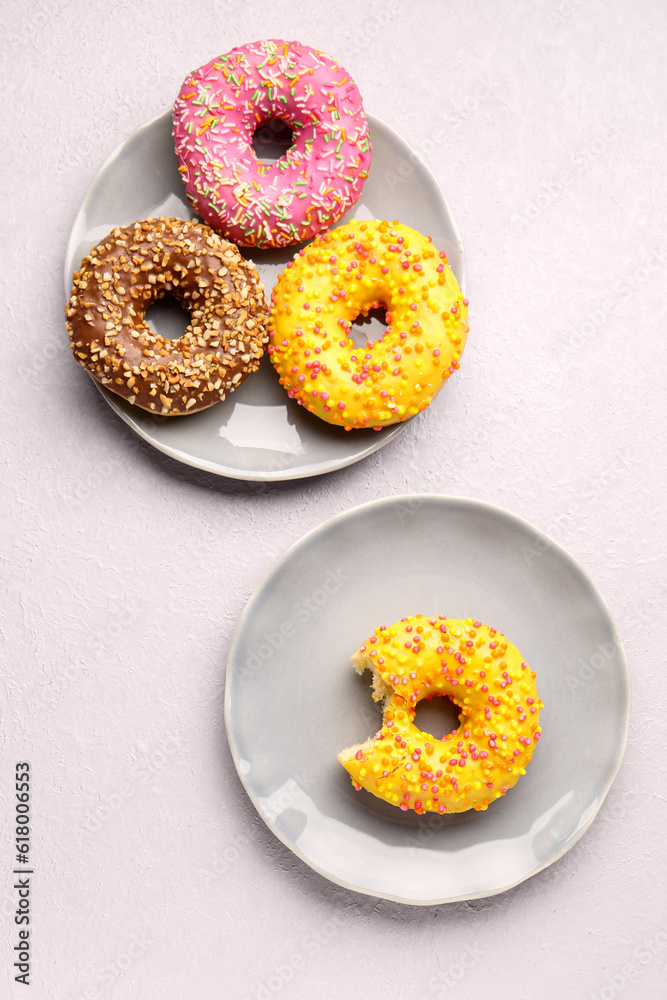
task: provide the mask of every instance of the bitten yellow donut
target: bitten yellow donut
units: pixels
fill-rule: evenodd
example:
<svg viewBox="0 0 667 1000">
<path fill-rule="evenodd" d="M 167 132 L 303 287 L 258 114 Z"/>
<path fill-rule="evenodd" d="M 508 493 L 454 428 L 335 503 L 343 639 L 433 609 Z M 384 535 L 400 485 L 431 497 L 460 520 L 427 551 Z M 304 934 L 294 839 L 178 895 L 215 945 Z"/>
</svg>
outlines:
<svg viewBox="0 0 667 1000">
<path fill-rule="evenodd" d="M 492 801 L 504 795 L 524 773 L 540 735 L 539 713 L 543 706 L 535 687 L 534 675 L 516 648 L 496 630 L 473 619 L 428 618 L 420 615 L 404 618 L 388 628 L 381 626 L 351 657 L 359 674 L 369 668 L 373 674 L 373 699 L 384 702 L 384 722 L 381 730 L 367 741 L 342 751 L 338 758 L 350 774 L 356 789 L 364 789 L 406 811 L 449 813 L 486 809 Z M 438 739 L 413 725 L 417 702 L 435 695 L 447 695 L 459 709 L 460 728 Z"/>
<path fill-rule="evenodd" d="M 458 366 L 468 330 L 466 301 L 448 264 L 445 252 L 439 252 L 427 238 L 399 222 L 375 221 L 352 222 L 321 235 L 298 253 L 278 278 L 271 300 L 268 353 L 289 395 L 325 421 L 350 429 L 387 427 L 423 410 Z M 356 318 L 379 306 L 386 309 L 387 328 L 382 338 L 358 348 L 350 337 L 350 327 Z"/>
</svg>

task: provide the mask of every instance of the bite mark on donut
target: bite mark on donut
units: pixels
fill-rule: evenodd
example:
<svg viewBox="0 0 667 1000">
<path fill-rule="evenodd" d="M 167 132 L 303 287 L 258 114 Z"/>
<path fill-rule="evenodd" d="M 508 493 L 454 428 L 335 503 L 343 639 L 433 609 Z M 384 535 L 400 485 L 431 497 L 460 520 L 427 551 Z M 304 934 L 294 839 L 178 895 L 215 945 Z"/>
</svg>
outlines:
<svg viewBox="0 0 667 1000">
<path fill-rule="evenodd" d="M 350 659 L 355 669 L 360 675 L 366 670 L 370 671 L 372 675 L 372 687 L 371 692 L 375 702 L 385 701 L 392 696 L 392 688 L 382 678 L 372 658 L 364 652 L 357 650 Z"/>
<path fill-rule="evenodd" d="M 535 675 L 516 648 L 496 630 L 474 619 L 429 618 L 419 615 L 405 618 L 388 628 L 381 626 L 351 658 L 358 672 L 370 668 L 373 675 L 373 698 L 383 702 L 383 727 L 374 737 L 341 752 L 338 759 L 350 774 L 354 787 L 366 790 L 406 811 L 447 813 L 486 809 L 493 801 L 505 795 L 524 773 L 542 733 L 538 715 L 543 706 L 534 683 Z M 446 694 L 459 710 L 460 727 L 439 740 L 414 725 L 415 709 L 420 699 Z"/>
</svg>

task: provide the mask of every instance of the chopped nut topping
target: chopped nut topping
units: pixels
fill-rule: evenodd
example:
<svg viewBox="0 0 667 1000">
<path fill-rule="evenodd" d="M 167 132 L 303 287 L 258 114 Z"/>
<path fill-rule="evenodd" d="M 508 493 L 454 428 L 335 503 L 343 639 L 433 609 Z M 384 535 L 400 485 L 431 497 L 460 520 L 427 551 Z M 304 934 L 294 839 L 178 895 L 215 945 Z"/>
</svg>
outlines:
<svg viewBox="0 0 667 1000">
<path fill-rule="evenodd" d="M 155 411 L 157 390 L 163 412 L 172 415 L 202 408 L 225 398 L 225 389 L 239 384 L 255 367 L 268 339 L 266 303 L 254 266 L 243 259 L 235 247 L 205 225 L 174 219 L 147 219 L 123 228 L 118 227 L 94 248 L 74 274 L 72 294 L 66 308 L 66 321 L 75 358 L 101 381 L 139 407 Z M 153 335 L 144 320 L 147 308 L 169 290 L 191 314 L 191 324 L 177 342 Z M 234 374 L 230 383 L 221 381 L 230 367 Z M 189 388 L 198 390 L 197 398 L 183 391 Z M 130 282 L 118 279 L 130 271 Z M 177 397 L 166 395 L 171 390 Z"/>
</svg>

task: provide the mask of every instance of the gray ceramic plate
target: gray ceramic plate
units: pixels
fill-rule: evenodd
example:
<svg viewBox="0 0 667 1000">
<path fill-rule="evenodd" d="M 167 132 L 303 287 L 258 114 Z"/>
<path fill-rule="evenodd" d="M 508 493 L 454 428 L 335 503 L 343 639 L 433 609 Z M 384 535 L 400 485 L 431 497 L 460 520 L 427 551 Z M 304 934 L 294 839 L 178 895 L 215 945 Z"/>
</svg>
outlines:
<svg viewBox="0 0 667 1000">
<path fill-rule="evenodd" d="M 360 892 L 412 904 L 434 904 L 489 895 L 506 890 L 551 864 L 573 846 L 592 822 L 616 774 L 625 749 L 630 699 L 629 675 L 621 643 L 609 611 L 592 581 L 565 551 L 520 518 L 478 501 L 424 495 L 388 498 L 341 513 L 309 533 L 280 557 L 248 602 L 235 631 L 228 660 L 225 713 L 228 738 L 241 781 L 267 826 L 300 858 L 331 881 Z M 366 738 L 379 728 L 380 711 L 371 700 L 368 674 L 358 677 L 348 659 L 375 627 L 414 613 L 478 618 L 505 633 L 532 666 L 545 708 L 541 716 L 543 737 L 525 774 L 511 791 L 486 810 L 443 817 L 401 812 L 364 791 L 355 792 L 336 755 L 343 748 Z"/>
<path fill-rule="evenodd" d="M 99 387 L 111 407 L 130 427 L 159 450 L 180 461 L 209 472 L 243 480 L 264 481 L 288 480 L 324 473 L 352 464 L 382 447 L 400 433 L 403 424 L 382 430 L 345 432 L 314 417 L 288 398 L 266 356 L 258 372 L 224 402 L 191 417 L 157 418 Z M 171 110 L 134 130 L 101 167 L 87 191 L 70 235 L 65 264 L 65 290 L 69 297 L 73 271 L 95 243 L 116 226 L 159 214 L 191 219 L 195 215 L 186 200 L 177 165 L 171 133 Z M 426 166 L 400 137 L 378 119 L 368 116 L 373 147 L 373 164 L 359 201 L 339 222 L 369 218 L 396 219 L 432 237 L 435 246 L 447 252 L 452 269 L 463 287 L 463 250 L 458 230 L 438 185 Z M 273 251 L 244 251 L 256 264 L 268 294 L 278 274 L 300 246 Z M 156 331 L 166 336 L 179 336 L 178 321 L 172 311 L 155 311 L 151 322 Z M 367 326 L 360 341 L 370 334 Z"/>
</svg>

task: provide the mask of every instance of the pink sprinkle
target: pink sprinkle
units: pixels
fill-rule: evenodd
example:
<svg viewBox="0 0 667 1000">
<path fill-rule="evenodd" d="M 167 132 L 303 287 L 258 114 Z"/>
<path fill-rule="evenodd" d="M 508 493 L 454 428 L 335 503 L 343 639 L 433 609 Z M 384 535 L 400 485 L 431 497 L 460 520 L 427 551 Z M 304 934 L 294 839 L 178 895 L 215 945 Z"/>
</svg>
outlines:
<svg viewBox="0 0 667 1000">
<path fill-rule="evenodd" d="M 355 755 L 355 758 L 358 760 L 362 758 L 362 751 L 360 750 L 358 750 Z"/>
</svg>

